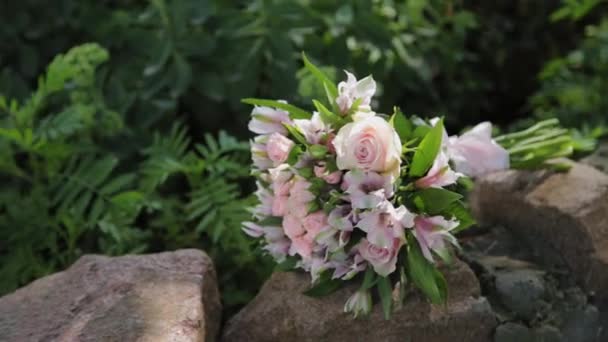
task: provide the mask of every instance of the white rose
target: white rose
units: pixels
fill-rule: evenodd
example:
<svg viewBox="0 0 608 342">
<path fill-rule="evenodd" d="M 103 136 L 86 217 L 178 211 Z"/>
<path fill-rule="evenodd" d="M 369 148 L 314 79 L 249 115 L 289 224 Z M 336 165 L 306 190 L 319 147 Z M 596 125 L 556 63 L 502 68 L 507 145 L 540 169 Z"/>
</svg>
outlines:
<svg viewBox="0 0 608 342">
<path fill-rule="evenodd" d="M 395 180 L 399 175 L 399 171 L 401 151 L 401 142 L 395 130 L 382 118 L 376 116 L 372 116 L 347 124 L 340 129 L 333 142 L 337 156 L 337 165 L 339 169 L 344 170 L 358 169 L 392 175 Z"/>
</svg>

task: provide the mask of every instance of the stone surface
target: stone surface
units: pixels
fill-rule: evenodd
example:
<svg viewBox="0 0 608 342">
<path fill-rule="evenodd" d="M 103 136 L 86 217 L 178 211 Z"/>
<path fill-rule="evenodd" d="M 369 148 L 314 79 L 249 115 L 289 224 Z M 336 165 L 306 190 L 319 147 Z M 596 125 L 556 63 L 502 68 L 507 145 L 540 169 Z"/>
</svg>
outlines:
<svg viewBox="0 0 608 342">
<path fill-rule="evenodd" d="M 534 342 L 534 336 L 530 330 L 525 326 L 515 323 L 509 322 L 499 326 L 496 330 L 494 338 L 494 342 Z"/>
<path fill-rule="evenodd" d="M 182 250 L 174 252 L 137 256 L 109 257 L 92 255 L 84 256 L 67 270 L 40 279 L 13 293 L 0 298 L 0 341 L 103 341 L 107 342 L 116 341 L 213 341 L 219 329 L 221 310 L 215 272 L 210 257 L 198 250 Z"/>
<path fill-rule="evenodd" d="M 564 314 L 564 320 L 561 331 L 566 341 L 595 342 L 600 341 L 601 328 L 599 318 L 599 311 L 594 305 L 589 305 L 583 308 L 572 310 Z"/>
<path fill-rule="evenodd" d="M 330 295 L 320 298 L 311 298 L 302 294 L 310 284 L 310 276 L 300 273 L 275 273 L 265 284 L 254 300 L 228 322 L 223 334 L 223 341 L 288 341 L 292 342 L 305 341 L 430 341 L 438 342 L 447 341 L 491 341 L 496 321 L 488 303 L 480 294 L 479 284 L 473 273 L 466 264 L 458 261 L 449 269 L 444 270 L 450 293 L 450 297 L 447 306 L 432 305 L 417 292 L 412 292 L 407 298 L 403 307 L 396 310 L 388 321 L 383 318 L 379 304 L 375 305 L 370 317 L 354 320 L 351 314 L 343 313 L 344 304 L 357 286 L 348 286 Z"/>
<path fill-rule="evenodd" d="M 479 179 L 471 197 L 472 208 L 479 222 L 483 224 L 502 224 L 532 245 L 541 248 L 546 245 L 558 252 L 583 287 L 601 298 L 608 298 L 608 220 L 608 176 L 594 168 L 583 164 L 573 163 L 572 169 L 564 173 L 554 173 L 546 171 L 525 172 L 512 170 L 491 174 Z"/>
<path fill-rule="evenodd" d="M 608 141 L 603 141 L 598 144 L 596 151 L 590 155 L 582 159 L 581 162 L 592 166 L 604 172 L 608 173 Z"/>
<path fill-rule="evenodd" d="M 530 270 L 525 269 L 502 272 L 500 272 L 496 275 L 495 282 L 495 286 L 501 302 L 509 309 L 525 320 L 531 320 L 535 315 L 542 308 L 544 303 L 543 299 L 545 292 L 544 284 L 541 273 Z"/>
<path fill-rule="evenodd" d="M 564 341 L 561 333 L 556 327 L 548 325 L 544 325 L 534 330 L 534 342 L 560 342 Z"/>
</svg>

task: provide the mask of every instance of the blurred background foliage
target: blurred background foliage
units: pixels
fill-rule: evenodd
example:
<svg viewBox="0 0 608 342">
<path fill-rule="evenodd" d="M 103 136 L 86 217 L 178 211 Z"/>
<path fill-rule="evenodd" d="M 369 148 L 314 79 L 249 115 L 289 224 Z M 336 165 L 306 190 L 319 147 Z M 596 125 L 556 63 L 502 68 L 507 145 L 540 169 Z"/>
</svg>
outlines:
<svg viewBox="0 0 608 342">
<path fill-rule="evenodd" d="M 396 104 L 409 114 L 444 115 L 452 132 L 481 120 L 491 120 L 508 129 L 534 118 L 556 117 L 585 135 L 599 137 L 608 118 L 608 5 L 602 0 L 529 1 L 521 0 L 474 1 L 470 0 L 318 0 L 264 0 L 242 1 L 196 0 L 54 0 L 0 1 L 0 178 L 0 295 L 41 276 L 64 268 L 84 253 L 125 254 L 193 247 L 204 249 L 216 260 L 225 307 L 229 314 L 249 300 L 273 267 L 240 232 L 240 222 L 246 219 L 252 185 L 248 177 L 247 123 L 250 109 L 239 101 L 245 97 L 283 98 L 303 105 L 320 93 L 299 59 L 302 50 L 336 80 L 343 79 L 343 68 L 362 76 L 372 73 L 379 85 L 376 107 L 387 112 Z"/>
</svg>

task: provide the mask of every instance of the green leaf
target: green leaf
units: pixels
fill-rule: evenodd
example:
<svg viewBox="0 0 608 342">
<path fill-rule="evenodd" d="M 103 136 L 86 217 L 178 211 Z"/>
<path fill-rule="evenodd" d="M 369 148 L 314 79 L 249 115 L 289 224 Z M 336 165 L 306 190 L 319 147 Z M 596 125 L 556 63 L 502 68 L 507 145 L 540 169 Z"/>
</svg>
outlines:
<svg viewBox="0 0 608 342">
<path fill-rule="evenodd" d="M 412 163 L 410 167 L 410 175 L 414 177 L 419 177 L 425 174 L 431 166 L 441 147 L 443 136 L 443 119 L 440 119 L 437 123 L 425 136 L 419 145 L 413 157 Z"/>
<path fill-rule="evenodd" d="M 397 133 L 402 143 L 406 142 L 410 137 L 413 131 L 413 127 L 412 123 L 408 120 L 398 107 L 394 107 L 394 114 L 390 117 L 389 123 L 393 126 Z"/>
<path fill-rule="evenodd" d="M 341 124 L 342 119 L 324 106 L 323 104 L 316 100 L 313 100 L 313 104 L 314 104 L 322 119 L 325 123 L 330 125 L 334 127 L 338 127 L 342 125 Z"/>
<path fill-rule="evenodd" d="M 246 98 L 241 100 L 242 102 L 247 104 L 263 106 L 272 107 L 283 110 L 288 111 L 292 119 L 310 119 L 312 116 L 312 114 L 304 110 L 290 104 L 272 100 L 261 99 L 251 98 Z"/>
<path fill-rule="evenodd" d="M 283 124 L 283 125 L 288 131 L 293 138 L 298 142 L 304 145 L 307 145 L 307 142 L 304 136 L 299 130 L 297 127 L 287 124 Z"/>
<path fill-rule="evenodd" d="M 299 157 L 303 152 L 302 148 L 300 146 L 296 145 L 297 146 L 294 146 L 290 152 L 286 161 L 286 163 L 293 166 L 294 165 L 297 163 Z"/>
<path fill-rule="evenodd" d="M 362 290 L 366 290 L 372 287 L 376 284 L 377 280 L 376 274 L 373 268 L 371 267 L 367 267 L 367 268 L 361 287 Z"/>
<path fill-rule="evenodd" d="M 332 97 L 330 103 L 334 102 L 336 97 L 338 96 L 338 91 L 336 86 L 329 78 L 329 77 L 309 61 L 304 52 L 302 52 L 302 57 L 305 67 L 315 76 L 322 86 L 326 88 L 326 92 L 328 93 L 328 97 Z"/>
<path fill-rule="evenodd" d="M 472 216 L 469 209 L 465 207 L 465 204 L 460 201 L 457 201 L 452 203 L 447 211 L 459 220 L 459 225 L 451 232 L 454 234 L 458 232 L 466 229 L 470 227 L 476 223 L 474 218 Z"/>
<path fill-rule="evenodd" d="M 325 296 L 334 292 L 340 288 L 343 285 L 344 281 L 339 279 L 331 279 L 331 276 L 329 272 L 324 272 L 316 285 L 315 285 L 303 293 L 307 296 L 314 297 L 320 297 Z"/>
<path fill-rule="evenodd" d="M 409 245 L 407 259 L 410 278 L 417 288 L 418 288 L 429 298 L 432 303 L 443 303 L 445 299 L 442 291 L 437 283 L 435 267 L 422 255 L 420 248 L 416 240 L 411 235 L 408 239 Z"/>
<path fill-rule="evenodd" d="M 322 145 L 318 145 L 314 144 L 316 145 L 312 145 L 309 147 L 309 151 L 312 157 L 316 159 L 321 159 L 325 157 L 328 151 L 327 147 Z"/>
<path fill-rule="evenodd" d="M 294 269 L 298 261 L 298 258 L 289 256 L 287 256 L 285 260 L 275 266 L 275 270 L 277 271 L 284 272 L 289 271 Z"/>
<path fill-rule="evenodd" d="M 427 188 L 417 191 L 414 195 L 414 202 L 420 210 L 424 211 L 432 215 L 440 214 L 448 209 L 453 202 L 460 200 L 463 196 L 455 192 L 440 188 Z"/>
<path fill-rule="evenodd" d="M 378 277 L 377 287 L 383 309 L 384 317 L 386 320 L 390 319 L 392 308 L 392 286 L 389 279 L 386 277 Z"/>
</svg>

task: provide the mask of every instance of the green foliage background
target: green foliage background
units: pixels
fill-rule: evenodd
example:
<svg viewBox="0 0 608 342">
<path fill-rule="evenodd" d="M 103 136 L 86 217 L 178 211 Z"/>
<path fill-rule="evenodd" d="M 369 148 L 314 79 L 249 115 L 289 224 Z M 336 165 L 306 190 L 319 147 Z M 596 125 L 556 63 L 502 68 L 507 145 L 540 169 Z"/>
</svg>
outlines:
<svg viewBox="0 0 608 342">
<path fill-rule="evenodd" d="M 193 0 L 19 1 L 0 1 L 0 206 L 0 295 L 39 277 L 66 267 L 84 253 L 122 254 L 160 251 L 188 247 L 205 249 L 214 259 L 219 272 L 224 304 L 229 314 L 249 300 L 273 267 L 240 231 L 240 222 L 247 219 L 252 185 L 248 175 L 247 121 L 250 109 L 239 101 L 245 97 L 283 98 L 300 104 L 319 94 L 310 75 L 301 67 L 301 50 L 338 81 L 344 68 L 363 76 L 372 73 L 380 86 L 376 99 L 380 110 L 388 112 L 397 104 L 408 114 L 447 115 L 446 123 L 452 131 L 484 119 L 508 125 L 530 117 L 554 117 L 597 137 L 607 120 L 608 27 L 605 2 L 600 0 L 532 1 L 349 0 L 293 1 L 267 0 L 241 1 Z"/>
</svg>

